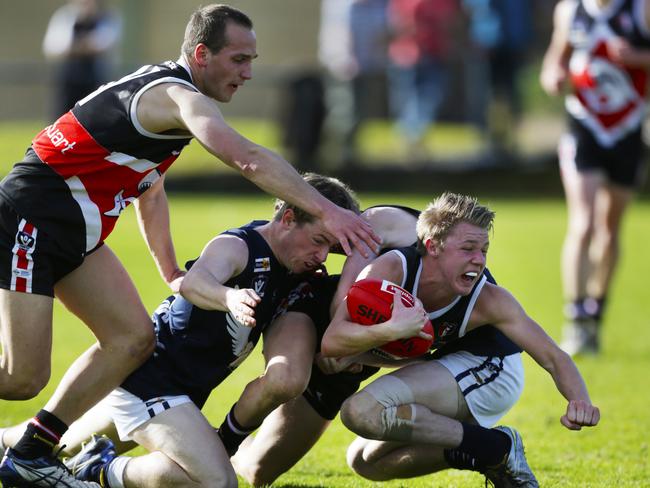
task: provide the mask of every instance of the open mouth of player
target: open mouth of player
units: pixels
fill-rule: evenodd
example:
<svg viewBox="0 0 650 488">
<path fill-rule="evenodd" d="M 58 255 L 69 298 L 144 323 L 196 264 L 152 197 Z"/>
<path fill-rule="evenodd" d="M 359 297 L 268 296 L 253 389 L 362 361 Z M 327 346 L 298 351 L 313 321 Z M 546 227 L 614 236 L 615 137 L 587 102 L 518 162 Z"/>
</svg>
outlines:
<svg viewBox="0 0 650 488">
<path fill-rule="evenodd" d="M 462 281 L 467 284 L 470 284 L 474 282 L 478 276 L 478 273 L 474 271 L 470 271 L 465 273 L 461 276 Z"/>
</svg>

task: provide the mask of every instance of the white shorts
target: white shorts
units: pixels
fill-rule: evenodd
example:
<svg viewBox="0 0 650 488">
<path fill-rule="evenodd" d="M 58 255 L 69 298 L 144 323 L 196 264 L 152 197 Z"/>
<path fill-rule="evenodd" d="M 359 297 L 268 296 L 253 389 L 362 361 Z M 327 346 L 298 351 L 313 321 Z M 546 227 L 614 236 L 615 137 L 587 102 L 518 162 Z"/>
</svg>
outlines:
<svg viewBox="0 0 650 488">
<path fill-rule="evenodd" d="M 449 370 L 456 380 L 464 396 L 469 409 L 473 416 L 480 425 L 487 428 L 492 427 L 509 411 L 519 398 L 523 389 L 524 381 L 524 375 L 521 354 L 512 354 L 503 358 L 495 357 L 476 356 L 468 352 L 459 351 L 434 360 Z"/>
<path fill-rule="evenodd" d="M 164 411 L 192 401 L 187 395 L 158 397 L 145 401 L 125 390 L 121 388 L 117 388 L 104 398 L 97 406 L 102 412 L 106 412 L 112 420 L 115 426 L 121 441 L 127 441 L 132 440 L 131 433 L 136 429 Z"/>
</svg>

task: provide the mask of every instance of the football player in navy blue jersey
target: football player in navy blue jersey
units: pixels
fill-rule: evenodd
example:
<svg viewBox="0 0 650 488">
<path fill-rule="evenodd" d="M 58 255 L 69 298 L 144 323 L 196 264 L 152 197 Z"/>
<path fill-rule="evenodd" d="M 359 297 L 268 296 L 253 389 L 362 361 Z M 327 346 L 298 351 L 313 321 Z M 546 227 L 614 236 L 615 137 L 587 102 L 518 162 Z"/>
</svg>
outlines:
<svg viewBox="0 0 650 488">
<path fill-rule="evenodd" d="M 189 263 L 189 270 L 180 285 L 180 294 L 168 297 L 153 314 L 157 343 L 154 354 L 116 389 L 72 426 L 62 441 L 73 451 L 94 432 L 107 433 L 122 440 L 116 449 L 107 438 L 94 437 L 68 465 L 77 478 L 116 488 L 126 486 L 184 486 L 192 481 L 212 486 L 236 486 L 236 477 L 219 437 L 200 412 L 211 391 L 227 377 L 250 353 L 275 314 L 279 304 L 303 274 L 313 273 L 324 263 L 329 251 L 337 242 L 320 221 L 293 205 L 279 201 L 272 222 L 258 221 L 220 234 L 205 247 L 198 260 Z M 345 185 L 332 178 L 309 174 L 304 177 L 319 193 L 342 207 L 358 212 L 358 204 Z M 153 454 L 135 458 L 115 457 L 115 453 L 131 447 L 131 440 L 141 445 Z M 20 428 L 0 430 L 0 440 L 11 447 Z M 15 480 L 6 476 L 9 487 Z"/>
<path fill-rule="evenodd" d="M 319 352 L 321 340 L 334 311 L 343 300 L 349 287 L 360 271 L 373 257 L 364 258 L 358 251 L 346 259 L 341 275 L 315 277 L 297 286 L 283 303 L 280 314 L 265 332 L 264 343 L 264 355 L 266 362 L 265 373 L 249 384 L 220 427 L 225 446 L 233 453 L 243 441 L 232 461 L 238 473 L 254 486 L 268 485 L 302 458 L 320 437 L 337 414 L 343 401 L 358 389 L 362 381 L 373 375 L 379 368 L 355 362 L 355 358 L 336 359 L 323 357 Z M 381 205 L 367 209 L 363 214 L 381 238 L 385 248 L 404 246 L 416 242 L 415 225 L 418 212 L 406 207 Z M 256 436 L 248 435 L 259 426 Z M 233 423 L 237 426 L 237 432 L 232 430 Z"/>
<path fill-rule="evenodd" d="M 566 428 L 576 430 L 597 424 L 600 417 L 598 408 L 592 405 L 584 382 L 574 363 L 528 315 L 510 293 L 496 284 L 485 267 L 494 213 L 471 197 L 446 192 L 430 204 L 420 215 L 417 225 L 418 246 L 393 250 L 375 259 L 360 273 L 359 278 L 386 279 L 403 287 L 419 299 L 415 306 L 408 308 L 396 296 L 391 319 L 370 328 L 351 322 L 347 307 L 339 307 L 323 338 L 322 354 L 339 357 L 359 354 L 396 339 L 416 335 L 428 318 L 434 327 L 434 351 L 430 360 L 405 366 L 379 378 L 346 400 L 341 408 L 341 419 L 348 428 L 360 436 L 348 449 L 348 463 L 361 476 L 376 481 L 417 476 L 448 468 L 467 469 L 483 472 L 496 486 L 539 486 L 526 461 L 520 434 L 510 427 L 492 427 L 516 402 L 523 388 L 523 370 L 520 355 L 522 348 L 551 374 L 560 392 L 567 400 L 566 411 L 560 420 Z"/>
<path fill-rule="evenodd" d="M 208 152 L 264 190 L 304 209 L 319 219 L 346 251 L 364 241 L 373 247 L 376 237 L 367 223 L 348 210 L 341 209 L 315 191 L 281 156 L 244 138 L 226 123 L 217 102 L 228 102 L 252 75 L 252 62 L 257 57 L 256 38 L 251 20 L 242 12 L 226 5 L 213 4 L 197 9 L 188 23 L 179 59 L 142 68 L 91 93 L 34 138 L 24 157 L 0 183 L 0 340 L 3 344 L 0 365 L 0 399 L 19 400 L 33 397 L 49 382 L 50 368 L 53 295 L 88 326 L 97 339 L 96 345 L 72 364 L 55 393 L 28 426 L 23 439 L 14 447 L 37 485 L 48 486 L 48 477 L 68 479 L 51 455 L 68 425 L 115 387 L 149 356 L 155 344 L 147 313 L 127 272 L 105 242 L 124 209 L 134 202 L 144 237 L 163 279 L 175 292 L 184 273 L 178 266 L 169 227 L 169 208 L 163 184 L 165 173 L 191 139 L 195 137 Z M 0 464 L 0 480 L 3 476 L 6 460 Z M 112 301 L 99 299 L 111 295 Z"/>
</svg>

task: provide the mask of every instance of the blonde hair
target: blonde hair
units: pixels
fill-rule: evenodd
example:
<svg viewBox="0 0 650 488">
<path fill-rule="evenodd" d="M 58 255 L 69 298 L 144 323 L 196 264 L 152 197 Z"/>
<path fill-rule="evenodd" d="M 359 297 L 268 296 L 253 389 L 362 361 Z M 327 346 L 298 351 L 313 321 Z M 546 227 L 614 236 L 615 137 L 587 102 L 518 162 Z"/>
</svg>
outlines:
<svg viewBox="0 0 650 488">
<path fill-rule="evenodd" d="M 488 231 L 492 231 L 495 213 L 487 207 L 479 204 L 476 198 L 459 194 L 446 192 L 431 202 L 420 215 L 417 222 L 416 230 L 418 239 L 417 244 L 418 251 L 423 254 L 426 250 L 425 245 L 428 239 L 436 241 L 443 247 L 446 238 L 454 227 L 459 223 L 464 222 L 477 226 Z"/>
</svg>

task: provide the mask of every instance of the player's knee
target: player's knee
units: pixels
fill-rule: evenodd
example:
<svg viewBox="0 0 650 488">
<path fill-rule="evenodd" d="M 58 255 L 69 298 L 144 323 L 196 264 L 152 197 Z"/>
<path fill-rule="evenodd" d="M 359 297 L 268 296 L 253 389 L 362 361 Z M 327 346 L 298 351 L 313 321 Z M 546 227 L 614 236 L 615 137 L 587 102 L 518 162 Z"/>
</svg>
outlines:
<svg viewBox="0 0 650 488">
<path fill-rule="evenodd" d="M 277 477 L 271 475 L 259 464 L 253 467 L 248 471 L 244 477 L 248 483 L 254 487 L 262 487 L 271 485 Z"/>
<path fill-rule="evenodd" d="M 568 230 L 569 235 L 574 239 L 579 242 L 585 244 L 589 242 L 594 231 L 593 223 L 590 219 L 585 217 L 586 218 L 577 218 L 571 221 Z"/>
<path fill-rule="evenodd" d="M 287 364 L 273 366 L 268 368 L 264 375 L 265 394 L 274 399 L 276 403 L 280 404 L 290 400 L 302 394 L 308 385 L 309 379 L 309 371 L 303 371 L 302 368 L 292 368 Z"/>
<path fill-rule="evenodd" d="M 348 466 L 357 474 L 362 477 L 372 481 L 384 481 L 390 478 L 375 467 L 374 463 L 365 458 L 364 453 L 363 444 L 354 441 L 348 448 L 346 458 Z"/>
<path fill-rule="evenodd" d="M 155 347 L 155 333 L 150 322 L 148 327 L 141 326 L 131 329 L 128 335 L 124 335 L 120 337 L 116 336 L 112 337 L 107 341 L 100 342 L 101 347 L 108 349 L 116 353 L 124 356 L 124 361 L 131 361 L 139 364 L 143 362 L 153 354 Z"/>
<path fill-rule="evenodd" d="M 47 384 L 49 379 L 49 374 L 47 377 L 27 378 L 23 380 L 12 382 L 10 389 L 7 393 L 2 395 L 4 399 L 11 400 L 28 400 L 37 396 Z"/>
<path fill-rule="evenodd" d="M 37 396 L 48 383 L 50 376 L 50 368 L 48 364 L 46 367 L 39 369 L 19 369 L 16 373 L 8 374 L 4 370 L 0 370 L 0 375 L 2 375 L 2 381 L 0 381 L 0 398 L 7 400 L 28 400 Z"/>
<path fill-rule="evenodd" d="M 348 398 L 343 404 L 340 411 L 340 417 L 343 424 L 351 431 L 363 437 L 370 438 L 376 438 L 378 431 L 378 423 L 377 419 L 382 407 L 371 395 L 365 392 L 359 392 Z"/>
</svg>

